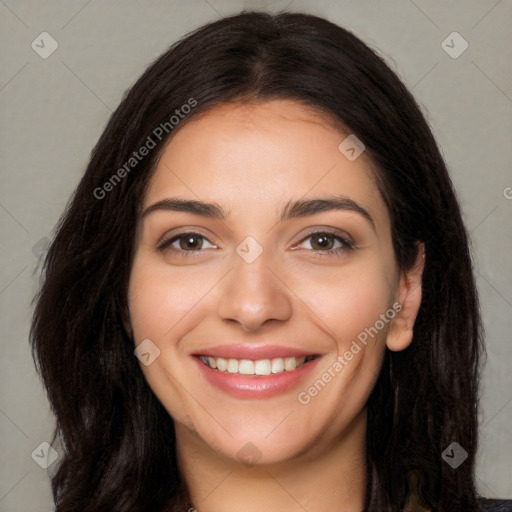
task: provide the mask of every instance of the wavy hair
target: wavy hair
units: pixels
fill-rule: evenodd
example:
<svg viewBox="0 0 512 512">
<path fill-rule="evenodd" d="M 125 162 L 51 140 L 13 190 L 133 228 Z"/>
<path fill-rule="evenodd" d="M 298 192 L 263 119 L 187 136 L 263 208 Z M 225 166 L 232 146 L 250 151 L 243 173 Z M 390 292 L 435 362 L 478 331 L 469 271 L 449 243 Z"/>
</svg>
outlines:
<svg viewBox="0 0 512 512">
<path fill-rule="evenodd" d="M 366 445 L 367 479 L 365 511 L 401 511 L 408 493 L 407 474 L 419 475 L 419 494 L 433 511 L 470 512 L 479 510 L 474 475 L 477 429 L 479 359 L 483 353 L 481 321 L 468 239 L 455 193 L 443 159 L 429 126 L 409 90 L 379 55 L 350 32 L 325 19 L 308 14 L 283 12 L 276 14 L 246 11 L 205 25 L 181 39 L 154 61 L 122 99 L 92 152 L 90 162 L 61 219 L 43 263 L 41 289 L 36 297 L 30 335 L 33 356 L 57 422 L 54 436 L 62 445 L 62 455 L 51 478 L 57 512 L 142 511 L 186 510 L 191 503 L 177 464 L 173 420 L 150 389 L 134 356 L 134 345 L 122 326 L 127 316 L 127 288 L 134 251 L 135 229 L 146 187 L 166 141 L 187 121 L 222 103 L 293 99 L 327 116 L 364 142 L 377 182 L 390 214 L 395 258 L 400 270 L 409 270 L 416 259 L 418 240 L 426 246 L 422 301 L 415 325 L 412 345 L 399 353 L 386 350 L 383 367 L 367 405 Z M 150 137 L 156 146 L 110 187 L 103 187 L 133 155 Z M 455 440 L 467 451 L 468 459 L 455 470 L 444 461 L 441 453 Z M 198 104 L 171 130 L 168 121 L 192 97 Z M 154 136 L 156 128 L 168 123 L 162 140 Z"/>
</svg>

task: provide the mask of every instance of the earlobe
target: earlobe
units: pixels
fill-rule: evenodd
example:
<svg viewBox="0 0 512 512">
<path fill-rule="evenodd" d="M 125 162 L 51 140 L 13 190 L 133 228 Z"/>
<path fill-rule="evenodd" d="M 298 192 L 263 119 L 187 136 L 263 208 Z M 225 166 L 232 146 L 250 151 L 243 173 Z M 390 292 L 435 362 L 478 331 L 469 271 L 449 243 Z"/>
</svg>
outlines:
<svg viewBox="0 0 512 512">
<path fill-rule="evenodd" d="M 133 340 L 133 331 L 129 322 L 124 322 L 123 320 L 123 325 L 126 333 L 128 337 L 132 340 Z"/>
<path fill-rule="evenodd" d="M 128 337 L 133 340 L 133 331 L 130 320 L 130 315 L 129 311 L 128 306 L 125 306 L 125 307 L 122 314 L 122 324 L 125 331 Z"/>
<path fill-rule="evenodd" d="M 425 260 L 425 248 L 423 242 L 418 242 L 418 253 L 416 261 L 413 267 L 401 276 L 398 288 L 398 300 L 402 307 L 398 314 L 391 323 L 386 340 L 386 344 L 389 350 L 394 351 L 400 351 L 405 349 L 412 343 L 414 324 L 421 304 L 422 294 L 422 278 Z"/>
</svg>

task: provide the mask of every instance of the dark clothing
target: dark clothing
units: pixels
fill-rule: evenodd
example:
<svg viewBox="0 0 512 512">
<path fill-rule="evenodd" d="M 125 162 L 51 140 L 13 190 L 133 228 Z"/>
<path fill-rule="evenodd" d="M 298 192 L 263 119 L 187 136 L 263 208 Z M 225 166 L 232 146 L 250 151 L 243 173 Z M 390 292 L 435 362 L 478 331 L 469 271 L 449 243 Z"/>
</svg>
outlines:
<svg viewBox="0 0 512 512">
<path fill-rule="evenodd" d="M 496 499 L 480 498 L 479 500 L 481 504 L 482 508 L 482 512 L 512 512 L 512 500 L 506 499 Z"/>
</svg>

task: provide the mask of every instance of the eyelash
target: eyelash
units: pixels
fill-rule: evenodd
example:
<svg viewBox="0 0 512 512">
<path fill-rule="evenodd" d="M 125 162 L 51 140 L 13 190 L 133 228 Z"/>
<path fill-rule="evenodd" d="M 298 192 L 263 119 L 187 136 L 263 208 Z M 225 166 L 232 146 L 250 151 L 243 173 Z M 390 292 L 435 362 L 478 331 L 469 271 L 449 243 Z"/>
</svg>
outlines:
<svg viewBox="0 0 512 512">
<path fill-rule="evenodd" d="M 340 242 L 342 246 L 335 249 L 323 250 L 312 250 L 318 257 L 333 256 L 341 256 L 341 253 L 354 249 L 354 245 L 350 240 L 331 231 L 314 231 L 305 236 L 299 243 L 299 244 L 316 235 L 327 235 Z M 164 252 L 169 249 L 177 253 L 183 253 L 196 254 L 203 251 L 199 250 L 193 250 L 187 251 L 179 249 L 171 248 L 171 245 L 175 242 L 187 236 L 193 235 L 208 241 L 210 244 L 214 245 L 204 236 L 196 232 L 184 232 L 163 240 L 157 247 L 158 252 Z"/>
</svg>

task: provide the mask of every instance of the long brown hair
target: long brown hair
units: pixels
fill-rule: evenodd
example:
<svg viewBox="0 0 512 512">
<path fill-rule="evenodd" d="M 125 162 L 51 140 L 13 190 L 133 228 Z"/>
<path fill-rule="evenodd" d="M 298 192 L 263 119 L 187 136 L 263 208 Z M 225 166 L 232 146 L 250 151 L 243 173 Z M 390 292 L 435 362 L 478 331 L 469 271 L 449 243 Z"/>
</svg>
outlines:
<svg viewBox="0 0 512 512">
<path fill-rule="evenodd" d="M 480 317 L 467 235 L 450 178 L 434 137 L 412 95 L 379 55 L 350 32 L 322 18 L 306 14 L 245 12 L 203 26 L 172 46 L 150 66 L 130 90 L 112 116 L 91 155 L 90 163 L 60 222 L 44 262 L 42 286 L 36 304 L 30 336 L 34 357 L 56 418 L 56 435 L 65 452 L 51 483 L 58 512 L 85 511 L 92 512 L 161 511 L 173 503 L 183 511 L 190 505 L 176 462 L 173 421 L 147 385 L 133 352 L 134 346 L 121 325 L 126 311 L 127 287 L 134 248 L 136 220 L 146 187 L 165 142 L 173 135 L 171 117 L 192 98 L 197 104 L 179 121 L 181 125 L 215 105 L 231 101 L 294 99 L 332 116 L 364 143 L 374 165 L 377 184 L 390 212 L 395 258 L 400 269 L 408 270 L 415 260 L 418 240 L 425 243 L 423 296 L 411 346 L 402 352 L 386 352 L 383 368 L 368 402 L 366 450 L 368 476 L 365 511 L 399 511 L 405 504 L 408 471 L 418 473 L 422 497 L 434 511 L 478 511 L 474 475 L 477 429 L 478 360 L 482 350 Z M 443 451 L 455 441 L 467 452 L 467 459 L 455 470 L 442 458 Z M 143 159 L 127 167 L 133 152 L 148 144 L 148 136 L 155 147 Z"/>
</svg>

